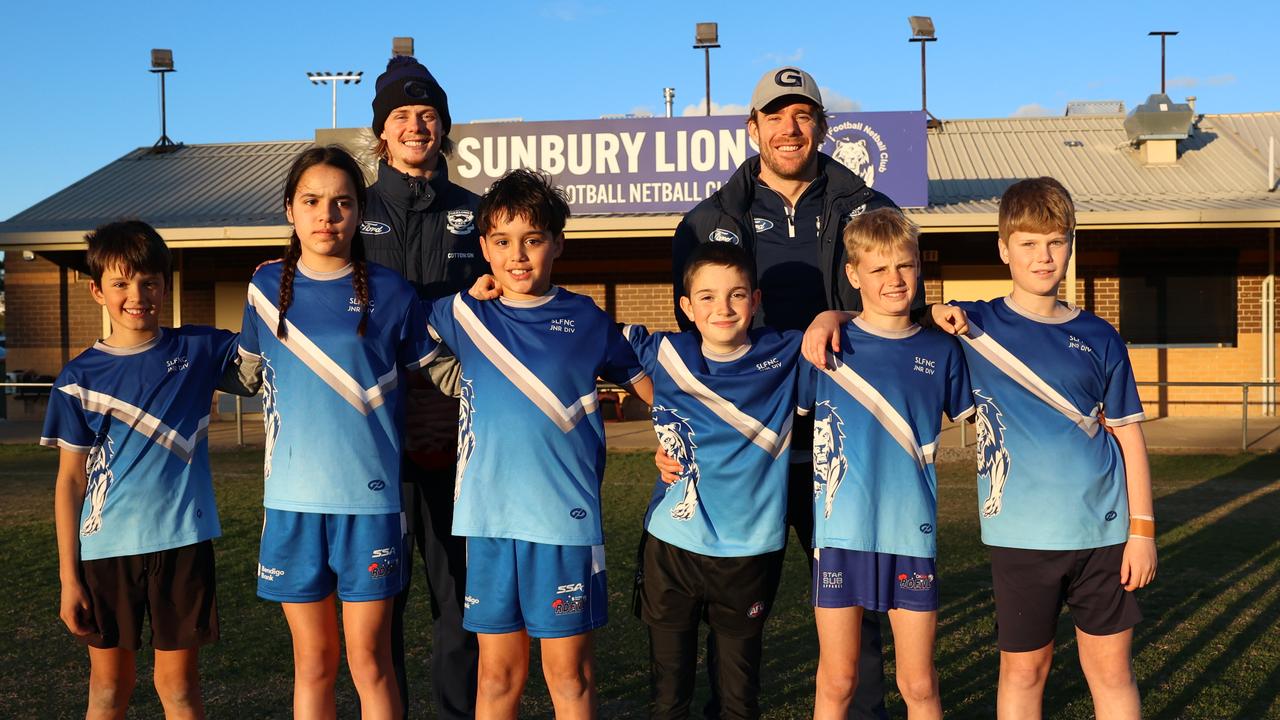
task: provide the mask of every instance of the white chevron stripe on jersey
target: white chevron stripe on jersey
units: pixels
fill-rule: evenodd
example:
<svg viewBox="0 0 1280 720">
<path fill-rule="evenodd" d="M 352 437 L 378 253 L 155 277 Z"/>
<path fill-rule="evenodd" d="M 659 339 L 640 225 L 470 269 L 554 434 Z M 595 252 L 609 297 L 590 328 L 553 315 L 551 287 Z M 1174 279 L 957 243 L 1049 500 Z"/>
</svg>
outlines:
<svg viewBox="0 0 1280 720">
<path fill-rule="evenodd" d="M 689 369 L 667 338 L 662 338 L 658 352 L 659 364 L 668 372 L 682 391 L 698 400 L 725 422 L 771 456 L 777 459 L 790 445 L 792 416 L 789 412 L 779 435 L 756 419 L 745 413 L 702 383 Z"/>
<path fill-rule="evenodd" d="M 399 371 L 394 367 L 376 380 L 375 385 L 366 389 L 286 318 L 287 337 L 281 343 L 320 379 L 363 415 L 367 415 L 385 402 L 385 395 L 397 387 Z M 279 317 L 278 309 L 261 291 L 257 286 L 250 284 L 248 299 L 269 330 L 274 330 L 278 323 Z M 428 362 L 436 355 L 436 350 L 418 362 Z"/>
<path fill-rule="evenodd" d="M 916 441 L 913 429 L 887 399 L 850 367 L 841 361 L 828 350 L 827 367 L 823 370 L 847 393 L 867 409 L 885 430 L 917 463 L 921 468 L 932 462 L 933 451 L 936 447 L 936 440 L 923 448 Z"/>
<path fill-rule="evenodd" d="M 458 294 L 452 302 L 452 313 L 462 330 L 493 365 L 503 372 L 506 378 L 565 433 L 571 432 L 584 417 L 597 411 L 597 399 L 594 391 L 579 398 L 569 406 L 564 406 L 552 391 L 513 355 L 484 325 Z"/>
<path fill-rule="evenodd" d="M 184 436 L 175 429 L 170 428 L 158 418 L 131 404 L 101 392 L 90 390 L 75 384 L 68 384 L 57 389 L 77 399 L 86 411 L 112 416 L 126 423 L 131 429 L 167 449 L 184 462 L 189 464 L 199 443 L 207 436 L 210 418 L 207 414 L 199 420 L 195 431 L 189 436 Z"/>
<path fill-rule="evenodd" d="M 1091 413 L 1086 415 L 1079 410 L 1066 398 L 989 335 L 973 327 L 970 336 L 960 336 L 965 341 L 998 370 L 1039 399 L 1065 416 L 1091 438 L 1095 436 L 1099 430 L 1098 407 L 1095 406 Z"/>
</svg>

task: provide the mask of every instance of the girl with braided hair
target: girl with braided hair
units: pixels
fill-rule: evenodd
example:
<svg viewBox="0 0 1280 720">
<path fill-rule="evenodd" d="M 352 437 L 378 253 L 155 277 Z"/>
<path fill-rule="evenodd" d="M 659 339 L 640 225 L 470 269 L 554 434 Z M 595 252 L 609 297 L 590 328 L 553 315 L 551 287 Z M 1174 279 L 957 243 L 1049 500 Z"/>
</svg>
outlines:
<svg viewBox="0 0 1280 720">
<path fill-rule="evenodd" d="M 250 284 L 240 344 L 241 374 L 248 386 L 263 388 L 264 420 L 268 433 L 264 503 L 265 513 L 258 568 L 258 596 L 280 602 L 292 634 L 295 665 L 294 714 L 300 717 L 334 716 L 340 642 L 336 600 L 342 600 L 347 659 L 365 718 L 398 718 L 402 710 L 391 658 L 391 608 L 409 567 L 403 558 L 400 486 L 403 391 L 409 373 L 417 374 L 436 354 L 415 290 L 395 272 L 366 261 L 359 230 L 367 193 L 362 172 L 355 160 L 339 147 L 307 149 L 294 162 L 285 185 L 284 208 L 294 230 L 284 259 L 259 266 Z"/>
</svg>

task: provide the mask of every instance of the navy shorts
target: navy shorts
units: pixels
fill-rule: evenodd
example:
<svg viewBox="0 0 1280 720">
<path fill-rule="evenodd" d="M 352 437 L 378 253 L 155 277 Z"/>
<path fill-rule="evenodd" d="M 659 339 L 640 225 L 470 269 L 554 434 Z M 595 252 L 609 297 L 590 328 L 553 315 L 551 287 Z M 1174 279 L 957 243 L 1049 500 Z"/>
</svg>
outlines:
<svg viewBox="0 0 1280 720">
<path fill-rule="evenodd" d="M 557 638 L 583 634 L 606 624 L 608 600 L 603 546 L 564 546 L 501 538 L 467 537 L 467 572 L 463 622 L 464 629 L 477 633 L 498 634 L 525 630 L 532 638 Z"/>
<path fill-rule="evenodd" d="M 257 594 L 265 599 L 281 602 L 303 603 L 321 600 L 336 592 L 341 601 L 370 601 L 394 597 L 403 588 L 410 563 L 403 557 L 404 525 L 401 513 L 364 515 L 307 513 L 266 508 L 258 566 Z"/>
<path fill-rule="evenodd" d="M 892 608 L 923 612 L 938 611 L 938 595 L 935 559 L 834 548 L 821 548 L 814 551 L 812 595 L 815 607 L 838 608 L 859 606 L 877 612 L 886 612 Z"/>
<path fill-rule="evenodd" d="M 1069 607 L 1074 625 L 1087 634 L 1101 636 L 1117 634 L 1135 626 L 1143 618 L 1134 593 L 1126 591 L 1119 581 L 1125 544 L 1082 550 L 1036 550 L 996 547 L 990 548 L 997 621 L 998 649 L 1008 652 L 1026 652 L 1036 650 L 1053 642 L 1063 602 Z"/>
</svg>

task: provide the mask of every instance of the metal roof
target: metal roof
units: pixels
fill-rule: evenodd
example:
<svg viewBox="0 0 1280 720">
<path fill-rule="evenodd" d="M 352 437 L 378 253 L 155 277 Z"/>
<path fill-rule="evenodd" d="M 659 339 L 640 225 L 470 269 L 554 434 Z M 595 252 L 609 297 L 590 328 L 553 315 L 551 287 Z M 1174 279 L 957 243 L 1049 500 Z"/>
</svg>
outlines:
<svg viewBox="0 0 1280 720">
<path fill-rule="evenodd" d="M 929 206 L 907 211 L 926 230 L 993 228 L 1000 195 L 1014 181 L 1048 174 L 1061 180 L 1074 195 L 1081 226 L 1206 225 L 1212 224 L 1280 226 L 1280 192 L 1267 192 L 1267 139 L 1280 136 L 1280 112 L 1242 114 L 1198 116 L 1189 137 L 1179 143 L 1179 159 L 1174 166 L 1145 166 L 1128 140 L 1120 114 L 962 120 L 945 121 L 942 130 L 928 132 Z M 278 243 L 289 237 L 278 194 L 289 165 L 295 155 L 313 144 L 308 141 L 184 145 L 171 152 L 157 153 L 142 147 L 0 224 L 0 246 L 43 249 L 80 244 L 83 232 L 109 220 L 135 216 L 157 226 L 170 243 L 216 245 Z M 567 230 L 575 236 L 596 237 L 663 235 L 680 215 L 619 215 L 573 217 Z"/>
<path fill-rule="evenodd" d="M 69 231 L 83 232 L 103 223 L 122 218 L 139 218 L 158 228 L 197 228 L 259 226 L 277 226 L 285 224 L 280 187 L 295 156 L 313 144 L 308 141 L 273 142 L 184 145 L 166 153 L 154 153 L 150 147 L 137 149 L 0 224 L 0 234 Z"/>
<path fill-rule="evenodd" d="M 1174 166 L 1145 166 L 1125 134 L 1122 115 L 1014 118 L 945 121 L 943 131 L 928 134 L 929 207 L 912 211 L 913 217 L 952 214 L 995 213 L 1003 190 L 1018 179 L 1048 175 L 1059 179 L 1071 191 L 1079 213 L 1176 213 L 1180 211 L 1263 211 L 1262 216 L 1280 218 L 1280 194 L 1267 191 L 1265 159 L 1258 147 L 1265 147 L 1267 135 L 1280 136 L 1280 113 L 1256 113 L 1247 115 L 1203 115 L 1194 123 L 1190 137 L 1179 143 L 1179 159 Z"/>
</svg>

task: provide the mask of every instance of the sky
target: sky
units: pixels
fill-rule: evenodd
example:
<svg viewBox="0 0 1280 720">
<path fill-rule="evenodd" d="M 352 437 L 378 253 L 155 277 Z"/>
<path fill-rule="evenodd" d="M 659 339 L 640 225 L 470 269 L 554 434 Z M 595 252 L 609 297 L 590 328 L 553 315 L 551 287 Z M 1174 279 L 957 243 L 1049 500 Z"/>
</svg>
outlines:
<svg viewBox="0 0 1280 720">
<path fill-rule="evenodd" d="M 928 110 L 941 119 L 1062 114 L 1068 100 L 1122 100 L 1130 110 L 1160 88 L 1160 42 L 1148 30 L 1178 30 L 1168 42 L 1168 93 L 1177 101 L 1195 94 L 1199 113 L 1280 111 L 1280 72 L 1269 35 L 1247 36 L 1249 26 L 1271 33 L 1280 22 L 1280 2 L 1019 2 L 805 3 L 747 0 L 729 2 L 592 2 L 588 0 L 370 3 L 272 0 L 169 3 L 71 0 L 57 3 L 6 2 L 0 32 L 0 64 L 4 77 L 0 130 L 0 219 L 7 219 L 138 147 L 151 146 L 160 136 L 158 77 L 148 72 L 150 48 L 172 48 L 177 72 L 167 75 L 168 137 L 186 144 L 308 139 L 331 122 L 331 89 L 309 83 L 306 71 L 364 71 L 363 83 L 338 87 L 338 126 L 368 126 L 375 80 L 389 59 L 392 36 L 414 36 L 417 56 L 444 86 L 455 123 L 486 119 L 569 120 L 628 113 L 664 114 L 663 87 L 675 87 L 675 114 L 701 114 L 704 104 L 704 52 L 692 48 L 696 22 L 718 22 L 721 48 L 711 50 L 712 110 L 742 114 L 761 74 L 783 64 L 799 65 L 816 77 L 830 111 L 920 109 L 920 70 L 918 45 L 909 44 L 908 14 L 932 16 L 939 41 L 928 44 Z"/>
</svg>

